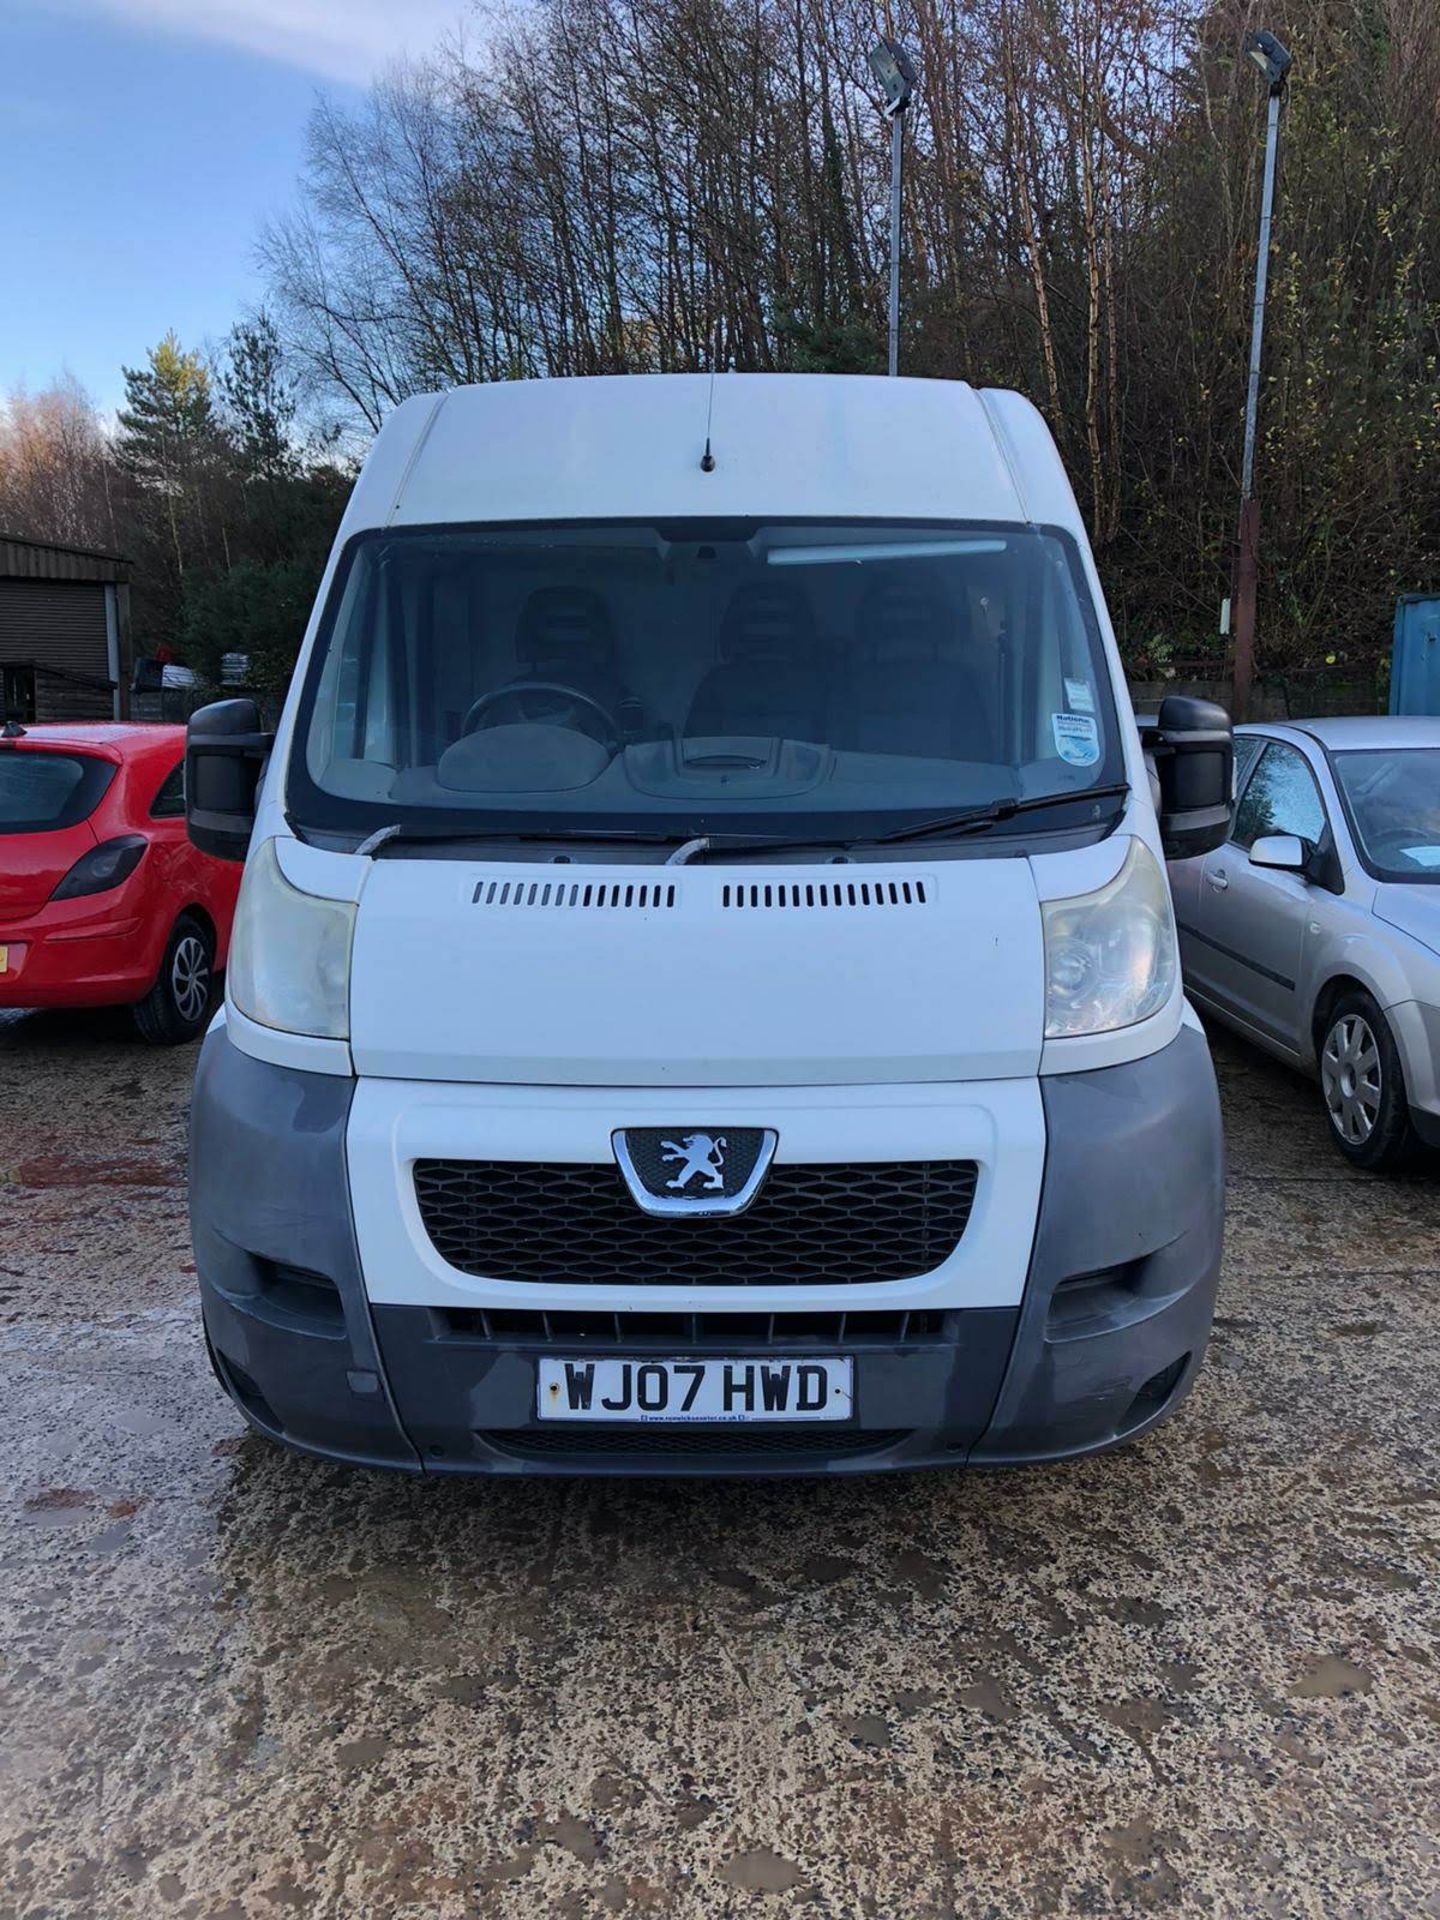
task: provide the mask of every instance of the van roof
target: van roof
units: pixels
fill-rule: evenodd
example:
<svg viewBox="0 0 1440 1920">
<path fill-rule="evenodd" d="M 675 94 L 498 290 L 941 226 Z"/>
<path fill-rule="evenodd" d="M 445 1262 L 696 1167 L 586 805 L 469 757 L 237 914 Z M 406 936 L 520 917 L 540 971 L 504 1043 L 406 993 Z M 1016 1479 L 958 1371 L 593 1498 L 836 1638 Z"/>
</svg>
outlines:
<svg viewBox="0 0 1440 1920">
<path fill-rule="evenodd" d="M 360 475 L 344 520 L 344 534 L 390 525 L 690 517 L 1029 521 L 1061 526 L 1083 537 L 1081 517 L 1049 432 L 1036 409 L 1016 392 L 974 389 L 964 382 L 838 375 L 724 374 L 709 374 L 608 376 L 493 383 L 408 399 L 389 416 Z M 715 467 L 701 470 L 708 432 Z"/>
</svg>

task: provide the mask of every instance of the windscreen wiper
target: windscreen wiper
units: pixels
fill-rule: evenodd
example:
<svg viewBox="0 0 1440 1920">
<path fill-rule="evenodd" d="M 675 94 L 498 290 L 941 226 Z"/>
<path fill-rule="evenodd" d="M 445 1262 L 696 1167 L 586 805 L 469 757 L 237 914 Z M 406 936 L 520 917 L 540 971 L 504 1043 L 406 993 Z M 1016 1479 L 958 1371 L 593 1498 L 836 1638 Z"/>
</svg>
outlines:
<svg viewBox="0 0 1440 1920">
<path fill-rule="evenodd" d="M 685 837 L 672 832 L 647 832 L 629 829 L 484 827 L 472 829 L 430 829 L 402 823 L 395 823 L 379 829 L 365 838 L 354 850 L 357 855 L 373 857 L 391 844 L 462 845 L 472 842 L 545 843 L 579 841 L 609 843 L 635 843 L 659 846 L 675 845 Z"/>
<path fill-rule="evenodd" d="M 945 833 L 957 835 L 979 832 L 1013 816 L 1070 802 L 1079 802 L 1126 795 L 1131 791 L 1128 783 L 1118 782 L 1075 791 L 1020 798 L 1004 798 L 955 814 L 937 817 L 877 835 L 823 836 L 749 836 L 718 831 L 699 836 L 678 846 L 670 861 L 682 864 L 697 854 L 750 853 L 814 848 L 848 850 L 859 847 L 889 844 Z"/>
<path fill-rule="evenodd" d="M 634 844 L 672 848 L 671 863 L 684 865 L 696 854 L 707 852 L 763 852 L 804 847 L 846 848 L 854 842 L 843 837 L 778 836 L 717 831 L 709 834 L 622 828 L 519 828 L 435 829 L 395 822 L 375 831 L 353 850 L 359 856 L 375 856 L 391 844 L 449 845 L 462 846 L 469 843 L 504 842 L 509 844 L 583 842 L 593 844 Z"/>
<path fill-rule="evenodd" d="M 1067 803 L 1083 802 L 1127 795 L 1130 790 L 1128 783 L 1118 782 L 1084 789 L 1019 798 L 1002 798 L 962 812 L 933 818 L 883 833 L 869 844 L 886 844 L 933 836 L 958 835 L 981 831 L 1015 816 Z"/>
<path fill-rule="evenodd" d="M 700 855 L 734 853 L 744 854 L 816 849 L 845 851 L 857 843 L 853 836 L 814 836 L 805 834 L 788 836 L 737 833 L 721 829 L 716 831 L 697 835 L 677 845 L 666 865 L 683 865 Z"/>
<path fill-rule="evenodd" d="M 578 827 L 437 829 L 397 822 L 373 832 L 354 849 L 357 855 L 374 857 L 391 844 L 455 845 L 474 843 L 547 844 L 577 842 L 596 844 L 633 844 L 676 849 L 681 865 L 697 855 L 731 852 L 745 854 L 815 848 L 847 850 L 855 846 L 893 844 L 915 839 L 981 832 L 1016 815 L 1059 805 L 1127 795 L 1131 789 L 1122 782 L 1075 791 L 1020 798 L 1004 798 L 955 814 L 937 817 L 873 836 L 777 836 L 716 831 L 697 835 L 674 831 L 649 832 L 642 829 Z"/>
</svg>

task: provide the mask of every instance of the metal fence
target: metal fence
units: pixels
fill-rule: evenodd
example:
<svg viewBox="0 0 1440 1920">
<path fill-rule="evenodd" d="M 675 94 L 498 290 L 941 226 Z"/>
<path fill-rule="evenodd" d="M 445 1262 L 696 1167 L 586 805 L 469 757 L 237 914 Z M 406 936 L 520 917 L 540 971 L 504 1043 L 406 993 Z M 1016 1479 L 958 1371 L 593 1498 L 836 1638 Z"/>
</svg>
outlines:
<svg viewBox="0 0 1440 1920">
<path fill-rule="evenodd" d="M 1328 671 L 1306 673 L 1257 675 L 1251 692 L 1250 719 L 1258 721 L 1279 721 L 1350 714 L 1369 715 L 1385 712 L 1387 691 L 1374 679 L 1341 678 Z M 1234 693 L 1229 678 L 1178 675 L 1164 680 L 1129 681 L 1132 702 L 1137 712 L 1153 712 L 1168 694 L 1179 694 L 1209 699 L 1229 708 Z"/>
<path fill-rule="evenodd" d="M 110 721 L 114 716 L 116 686 L 112 680 L 48 664 L 28 657 L 0 659 L 0 719 L 23 722 L 70 721 Z"/>
</svg>

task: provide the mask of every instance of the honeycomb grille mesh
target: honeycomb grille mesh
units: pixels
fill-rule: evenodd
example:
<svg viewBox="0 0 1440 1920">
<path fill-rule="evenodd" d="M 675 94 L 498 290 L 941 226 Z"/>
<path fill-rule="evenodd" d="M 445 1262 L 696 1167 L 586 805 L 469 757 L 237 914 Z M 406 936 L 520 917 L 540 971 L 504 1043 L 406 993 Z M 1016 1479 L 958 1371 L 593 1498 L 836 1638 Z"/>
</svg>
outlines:
<svg viewBox="0 0 1440 1920">
<path fill-rule="evenodd" d="M 950 1256 L 965 1231 L 974 1198 L 977 1166 L 969 1161 L 773 1166 L 757 1199 L 740 1216 L 707 1219 L 648 1216 L 636 1206 L 615 1166 L 423 1159 L 414 1164 L 415 1187 L 423 1225 L 439 1255 L 462 1272 L 493 1279 L 561 1285 L 830 1285 L 902 1280 L 930 1272 Z"/>
</svg>

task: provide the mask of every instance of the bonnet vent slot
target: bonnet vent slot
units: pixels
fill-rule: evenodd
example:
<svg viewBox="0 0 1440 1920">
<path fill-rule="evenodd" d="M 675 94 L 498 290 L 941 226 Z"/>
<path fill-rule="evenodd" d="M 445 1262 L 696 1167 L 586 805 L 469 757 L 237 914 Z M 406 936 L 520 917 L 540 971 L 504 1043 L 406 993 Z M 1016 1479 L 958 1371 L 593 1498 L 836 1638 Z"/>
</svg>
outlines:
<svg viewBox="0 0 1440 1920">
<path fill-rule="evenodd" d="M 922 878 L 879 880 L 729 883 L 722 888 L 721 907 L 757 911 L 781 909 L 821 910 L 834 908 L 923 907 L 929 904 L 928 885 Z"/>
<path fill-rule="evenodd" d="M 473 892 L 473 904 L 489 908 L 522 909 L 562 908 L 567 909 L 638 910 L 674 909 L 678 904 L 678 887 L 672 882 L 609 882 L 502 880 L 479 881 Z"/>
</svg>

